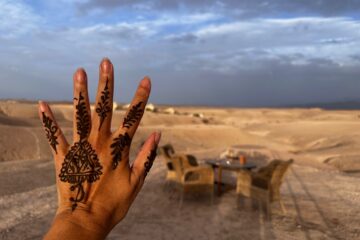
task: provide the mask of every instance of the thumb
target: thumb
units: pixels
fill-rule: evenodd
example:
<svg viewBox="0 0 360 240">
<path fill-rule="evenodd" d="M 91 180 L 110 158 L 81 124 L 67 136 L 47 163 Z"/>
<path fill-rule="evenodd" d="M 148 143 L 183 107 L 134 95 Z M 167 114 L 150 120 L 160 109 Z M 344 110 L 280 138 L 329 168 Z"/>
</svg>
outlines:
<svg viewBox="0 0 360 240">
<path fill-rule="evenodd" d="M 146 176 L 150 170 L 156 157 L 156 150 L 161 138 L 161 133 L 159 132 L 153 132 L 149 137 L 144 144 L 142 148 L 134 162 L 131 168 L 131 177 L 130 181 L 133 186 L 137 186 L 138 184 L 142 185 Z"/>
</svg>

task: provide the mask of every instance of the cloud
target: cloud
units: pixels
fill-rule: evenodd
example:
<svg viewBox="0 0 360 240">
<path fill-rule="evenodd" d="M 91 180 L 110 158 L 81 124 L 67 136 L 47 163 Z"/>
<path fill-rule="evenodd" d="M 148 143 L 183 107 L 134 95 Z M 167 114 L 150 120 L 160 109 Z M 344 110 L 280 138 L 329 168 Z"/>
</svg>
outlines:
<svg viewBox="0 0 360 240">
<path fill-rule="evenodd" d="M 360 22 L 346 18 L 340 18 L 302 17 L 304 18 L 280 19 L 255 19 L 208 25 L 189 33 L 171 34 L 164 39 L 177 43 L 180 42 L 190 44 L 192 49 L 196 49 L 184 62 L 188 65 L 182 68 L 195 67 L 212 70 L 212 71 L 217 69 L 223 73 L 246 68 L 262 68 L 262 60 L 274 59 L 285 60 L 284 56 L 289 56 L 287 60 L 293 64 L 304 64 L 309 62 L 308 59 L 317 59 L 315 58 L 327 59 L 341 65 L 353 63 L 352 53 L 360 51 L 360 34 L 354 30 L 360 27 Z"/>
<path fill-rule="evenodd" d="M 13 38 L 20 35 L 26 34 L 36 29 L 41 20 L 39 16 L 34 13 L 32 9 L 21 1 L 17 1 L 1 0 L 0 3 L 0 38 Z"/>
<path fill-rule="evenodd" d="M 151 9 L 157 11 L 164 11 L 162 10 L 172 11 L 185 8 L 197 11 L 205 11 L 214 10 L 231 12 L 234 16 L 243 17 L 266 17 L 275 14 L 316 14 L 324 16 L 335 16 L 346 13 L 354 13 L 360 11 L 360 1 L 346 0 L 341 1 L 337 0 L 328 0 L 324 1 L 316 0 L 303 0 L 299 1 L 279 0 L 275 1 L 255 0 L 221 0 L 223 1 L 215 0 L 155 0 L 153 1 L 137 0 L 132 1 L 128 0 L 123 0 L 119 1 L 115 0 L 90 0 L 78 5 L 81 11 L 87 11 L 93 9 L 105 9 L 109 10 L 116 8 L 138 8 L 140 5 L 146 9 Z"/>
<path fill-rule="evenodd" d="M 176 43 L 183 43 L 181 42 L 190 43 L 196 41 L 198 38 L 195 34 L 189 33 L 184 33 L 186 34 L 169 35 L 165 37 L 165 39 Z"/>
<path fill-rule="evenodd" d="M 271 15 L 275 10 L 268 11 L 269 16 L 250 14 L 246 7 L 239 8 L 240 2 L 249 8 L 260 2 L 240 1 L 173 1 L 119 1 L 79 1 L 74 5 L 68 0 L 61 0 L 65 3 L 63 11 L 57 15 L 52 2 L 50 11 L 46 11 L 50 5 L 41 5 L 42 9 L 27 5 L 23 2 L 5 2 L 13 9 L 22 9 L 8 16 L 17 15 L 21 20 L 8 21 L 0 30 L 10 34 L 7 38 L 0 37 L 0 50 L 2 54 L 0 61 L 0 83 L 8 88 L 0 90 L 0 97 L 41 98 L 63 100 L 72 98 L 71 83 L 72 74 L 76 68 L 82 66 L 88 71 L 90 91 L 90 95 L 93 99 L 97 84 L 98 64 L 101 58 L 105 56 L 110 57 L 115 65 L 116 87 L 121 94 L 116 94 L 115 99 L 126 102 L 130 100 L 139 80 L 145 75 L 151 75 L 153 82 L 153 92 L 151 101 L 162 103 L 254 106 L 259 105 L 273 105 L 354 98 L 358 96 L 360 60 L 360 21 L 349 16 L 316 16 L 308 17 L 309 14 L 288 17 Z M 88 14 L 76 16 L 76 9 L 80 6 L 87 8 Z M 275 4 L 269 1 L 269 3 L 262 2 L 262 8 L 269 8 Z M 40 10 L 48 14 L 38 17 Z M 102 9 L 101 15 L 95 11 Z M 305 9 L 310 9 L 311 4 Z"/>
<path fill-rule="evenodd" d="M 135 39 L 141 37 L 141 38 L 148 37 L 155 33 L 154 31 L 144 24 L 136 24 L 120 23 L 115 24 L 97 24 L 92 26 L 76 29 L 71 29 L 71 32 L 76 32 L 83 35 L 88 36 L 92 36 L 96 35 L 101 36 L 105 38 L 113 37 L 116 39 L 128 39 L 126 40 Z"/>
</svg>

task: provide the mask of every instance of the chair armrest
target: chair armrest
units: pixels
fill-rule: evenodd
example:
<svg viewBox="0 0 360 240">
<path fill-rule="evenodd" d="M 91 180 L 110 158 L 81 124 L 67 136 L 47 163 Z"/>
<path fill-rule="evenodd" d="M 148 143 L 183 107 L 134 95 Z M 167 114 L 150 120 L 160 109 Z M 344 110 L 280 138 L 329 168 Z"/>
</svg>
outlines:
<svg viewBox="0 0 360 240">
<path fill-rule="evenodd" d="M 188 168 L 196 167 L 200 166 L 198 164 L 195 156 L 188 154 L 176 154 L 172 157 L 176 157 L 181 159 L 182 163 L 182 167 L 187 169 Z"/>
<path fill-rule="evenodd" d="M 192 183 L 198 183 L 213 184 L 214 180 L 214 173 L 212 168 L 211 167 L 203 166 L 200 166 L 196 167 L 190 167 L 184 170 L 184 174 L 182 177 L 182 182 L 187 183 L 191 182 Z M 191 179 L 192 174 L 193 175 L 197 177 L 195 179 Z"/>
<path fill-rule="evenodd" d="M 173 158 L 179 158 L 186 157 L 186 154 L 180 154 L 176 153 L 171 156 Z"/>
<path fill-rule="evenodd" d="M 202 173 L 207 173 L 211 172 L 213 175 L 213 169 L 211 167 L 207 166 L 198 166 L 196 167 L 190 167 L 186 169 L 185 168 L 184 175 L 186 175 L 188 173 L 192 172 L 196 172 L 201 174 Z"/>
</svg>

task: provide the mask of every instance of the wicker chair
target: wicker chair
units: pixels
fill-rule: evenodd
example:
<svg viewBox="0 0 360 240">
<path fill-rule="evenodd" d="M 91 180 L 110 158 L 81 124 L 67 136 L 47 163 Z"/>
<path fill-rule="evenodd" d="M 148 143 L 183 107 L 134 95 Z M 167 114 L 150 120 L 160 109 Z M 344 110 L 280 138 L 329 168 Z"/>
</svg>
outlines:
<svg viewBox="0 0 360 240">
<path fill-rule="evenodd" d="M 212 168 L 207 166 L 193 166 L 194 162 L 191 161 L 197 160 L 190 155 L 176 155 L 171 158 L 174 168 L 176 172 L 178 186 L 180 190 L 181 197 L 180 198 L 180 207 L 182 206 L 184 198 L 184 194 L 188 192 L 208 192 L 211 196 L 211 203 L 213 203 L 214 193 L 214 173 Z"/>
<path fill-rule="evenodd" d="M 280 192 L 280 188 L 288 168 L 293 163 L 292 159 L 286 161 L 280 160 L 275 160 L 271 161 L 268 165 L 260 169 L 257 173 L 253 173 L 246 171 L 242 171 L 238 173 L 237 182 L 237 187 L 236 191 L 239 197 L 242 195 L 265 203 L 267 212 L 267 217 L 270 218 L 271 212 L 271 202 L 279 201 L 283 213 L 286 213 L 286 210 L 282 201 Z"/>
<path fill-rule="evenodd" d="M 172 181 L 176 181 L 177 179 L 176 173 L 174 168 L 173 165 L 171 158 L 175 153 L 175 151 L 172 145 L 171 144 L 167 144 L 163 146 L 158 148 L 158 154 L 162 156 L 163 156 L 167 169 L 166 179 L 167 183 Z"/>
<path fill-rule="evenodd" d="M 176 175 L 176 172 L 173 165 L 172 158 L 172 157 L 177 156 L 173 147 L 171 144 L 167 144 L 160 147 L 159 146 L 158 153 L 158 154 L 163 156 L 167 169 L 166 181 L 177 181 L 178 179 Z M 181 156 L 184 158 L 183 166 L 186 168 L 199 166 L 198 165 L 196 158 L 192 155 L 187 155 L 189 154 Z"/>
</svg>

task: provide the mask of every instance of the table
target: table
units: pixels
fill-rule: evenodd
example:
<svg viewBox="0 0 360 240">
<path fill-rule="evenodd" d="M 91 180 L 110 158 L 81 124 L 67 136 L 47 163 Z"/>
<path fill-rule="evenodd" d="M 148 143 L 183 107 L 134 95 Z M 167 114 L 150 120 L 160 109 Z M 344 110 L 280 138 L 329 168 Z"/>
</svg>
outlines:
<svg viewBox="0 0 360 240">
<path fill-rule="evenodd" d="M 256 164 L 252 163 L 248 163 L 242 164 L 238 160 L 218 159 L 214 159 L 210 160 L 205 160 L 206 164 L 211 165 L 214 170 L 218 167 L 218 178 L 217 182 L 218 186 L 218 195 L 221 195 L 221 186 L 222 170 L 237 171 L 246 170 L 250 171 L 255 168 L 256 168 Z"/>
</svg>

